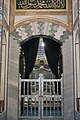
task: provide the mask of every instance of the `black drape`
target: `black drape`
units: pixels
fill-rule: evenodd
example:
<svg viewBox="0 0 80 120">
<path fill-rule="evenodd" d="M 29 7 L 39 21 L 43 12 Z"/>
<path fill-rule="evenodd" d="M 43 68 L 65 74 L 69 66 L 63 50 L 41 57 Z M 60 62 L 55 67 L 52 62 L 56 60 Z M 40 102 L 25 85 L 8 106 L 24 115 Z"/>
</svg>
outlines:
<svg viewBox="0 0 80 120">
<path fill-rule="evenodd" d="M 22 47 L 24 51 L 25 61 L 25 79 L 28 79 L 31 72 L 32 72 L 35 62 L 37 54 L 39 42 L 39 39 L 37 38 L 33 39 L 32 39 L 23 44 Z"/>
<path fill-rule="evenodd" d="M 59 55 L 60 47 L 61 45 L 55 41 L 47 38 L 48 39 L 44 38 L 43 40 L 45 44 L 45 52 L 48 62 L 49 65 L 53 74 L 54 74 L 57 79 L 58 77 L 58 63 Z"/>
<path fill-rule="evenodd" d="M 29 79 L 29 76 L 32 71 L 35 63 L 36 57 L 37 56 L 38 46 L 39 45 L 39 39 L 38 38 L 32 39 L 24 43 L 24 44 L 22 44 L 22 48 L 24 52 L 24 57 L 25 57 L 25 77 L 24 77 L 25 79 Z M 25 82 L 25 95 L 29 94 L 28 95 L 31 95 L 31 85 L 30 85 L 30 81 L 28 85 L 29 85 L 28 91 L 30 91 L 27 93 L 27 82 Z M 24 92 L 23 92 L 23 87 L 22 87 L 22 89 L 21 89 L 22 96 L 24 94 Z M 22 86 L 23 86 L 23 85 Z"/>
</svg>

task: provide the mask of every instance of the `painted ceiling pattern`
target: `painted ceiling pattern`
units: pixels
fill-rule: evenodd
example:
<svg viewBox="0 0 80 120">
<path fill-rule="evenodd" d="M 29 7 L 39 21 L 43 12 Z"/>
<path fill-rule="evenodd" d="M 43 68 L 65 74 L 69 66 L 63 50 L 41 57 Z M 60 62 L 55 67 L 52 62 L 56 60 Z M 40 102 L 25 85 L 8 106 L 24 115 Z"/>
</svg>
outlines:
<svg viewBox="0 0 80 120">
<path fill-rule="evenodd" d="M 19 42 L 20 42 L 32 36 L 39 35 L 47 35 L 55 38 L 63 42 L 64 42 L 65 39 L 69 39 L 68 38 L 71 33 L 63 27 L 59 25 L 53 23 L 38 21 L 40 22 L 35 22 L 29 23 L 18 28 L 14 31 L 11 33 L 12 37 Z"/>
</svg>

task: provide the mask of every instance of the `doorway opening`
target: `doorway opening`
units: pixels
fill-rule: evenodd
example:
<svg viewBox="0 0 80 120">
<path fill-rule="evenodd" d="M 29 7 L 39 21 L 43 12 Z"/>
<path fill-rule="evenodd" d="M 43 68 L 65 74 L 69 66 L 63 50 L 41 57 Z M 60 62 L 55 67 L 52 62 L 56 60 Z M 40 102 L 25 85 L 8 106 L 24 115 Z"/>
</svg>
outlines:
<svg viewBox="0 0 80 120">
<path fill-rule="evenodd" d="M 63 45 L 54 39 L 44 36 L 38 36 L 22 43 L 21 44 L 20 46 L 21 48 L 19 62 L 19 102 L 19 117 L 30 118 L 30 119 L 34 117 L 38 118 L 39 119 L 48 118 L 46 117 L 52 118 L 55 116 L 62 116 L 63 114 L 63 95 L 62 86 L 63 81 L 62 76 L 63 72 L 62 53 L 61 46 Z"/>
</svg>

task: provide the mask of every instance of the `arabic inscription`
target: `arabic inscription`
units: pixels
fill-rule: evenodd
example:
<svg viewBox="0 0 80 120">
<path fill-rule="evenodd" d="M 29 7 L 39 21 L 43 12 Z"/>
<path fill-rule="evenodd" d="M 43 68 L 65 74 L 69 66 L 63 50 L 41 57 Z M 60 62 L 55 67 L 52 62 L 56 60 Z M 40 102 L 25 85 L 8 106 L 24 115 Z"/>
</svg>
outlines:
<svg viewBox="0 0 80 120">
<path fill-rule="evenodd" d="M 16 9 L 25 9 L 23 10 L 32 9 L 66 9 L 66 0 L 16 0 Z"/>
</svg>

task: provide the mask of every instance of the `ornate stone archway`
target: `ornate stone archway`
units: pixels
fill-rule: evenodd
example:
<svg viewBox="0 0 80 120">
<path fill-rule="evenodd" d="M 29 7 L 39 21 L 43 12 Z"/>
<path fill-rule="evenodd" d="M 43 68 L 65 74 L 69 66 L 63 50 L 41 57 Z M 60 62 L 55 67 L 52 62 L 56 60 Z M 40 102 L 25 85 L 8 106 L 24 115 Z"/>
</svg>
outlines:
<svg viewBox="0 0 80 120">
<path fill-rule="evenodd" d="M 17 89 L 18 91 L 18 76 L 19 64 L 19 60 L 20 44 L 18 44 L 25 41 L 25 39 L 28 40 L 33 37 L 43 35 L 43 36 L 47 36 L 53 38 L 54 38 L 58 41 L 62 42 L 63 43 L 62 47 L 63 57 L 63 64 L 64 80 L 64 108 L 64 120 L 70 120 L 74 118 L 74 104 L 73 87 L 73 70 L 72 49 L 72 34 L 65 26 L 65 28 L 59 24 L 53 23 L 54 22 L 42 21 L 35 21 L 33 22 L 24 24 L 24 25 L 18 27 L 12 32 L 10 33 L 11 37 L 10 42 L 11 40 L 10 49 L 10 59 L 9 57 L 10 64 L 9 81 L 10 81 L 16 84 Z M 10 110 L 11 108 L 14 114 L 17 110 L 17 107 L 16 110 L 11 107 L 12 106 L 11 104 L 13 103 L 9 102 L 9 104 L 8 109 Z M 18 97 L 19 96 L 16 96 L 15 100 L 16 100 L 17 103 Z M 66 96 L 70 96 L 69 99 L 67 98 L 66 97 Z M 14 82 L 14 78 L 15 80 L 17 82 Z M 15 106 L 16 106 L 16 102 L 14 105 Z M 68 85 L 70 86 L 68 89 Z M 70 91 L 72 92 L 68 92 L 68 90 Z M 62 120 L 63 118 L 59 118 Z M 12 114 L 11 116 L 13 116 Z M 17 118 L 15 119 L 17 120 Z M 70 77 L 67 77 L 68 76 Z"/>
<path fill-rule="evenodd" d="M 63 53 L 63 59 L 64 79 L 64 118 L 60 118 L 66 120 L 74 120 L 75 113 L 74 112 L 75 109 L 74 104 L 74 80 L 74 58 L 73 54 L 74 50 L 74 46 L 73 43 L 75 39 L 75 37 L 74 32 L 72 35 L 73 29 L 74 31 L 76 30 L 76 26 L 78 26 L 78 15 L 77 13 L 78 9 L 74 9 L 78 7 L 77 2 L 78 4 L 77 0 L 74 0 L 72 3 L 72 0 L 65 0 L 67 4 L 66 5 L 66 9 L 61 10 L 60 8 L 58 11 L 54 10 L 44 10 L 38 11 L 36 8 L 36 11 L 32 10 L 28 11 L 29 10 L 20 10 L 16 9 L 16 7 L 14 3 L 14 0 L 6 0 L 9 2 L 4 1 L 3 10 L 4 11 L 3 16 L 3 29 L 5 30 L 7 37 L 7 49 L 5 50 L 5 56 L 3 52 L 2 57 L 6 56 L 6 69 L 6 71 L 4 66 L 4 71 L 2 69 L 2 76 L 3 78 L 3 73 L 5 73 L 6 79 L 5 77 L 6 84 L 5 89 L 8 83 L 8 109 L 7 114 L 8 118 L 6 119 L 10 120 L 12 119 L 17 120 L 17 111 L 18 87 L 18 79 L 19 61 L 18 61 L 20 49 L 20 44 L 18 43 L 24 42 L 26 38 L 28 40 L 33 37 L 42 35 L 43 36 L 47 36 L 53 38 L 54 38 L 58 41 L 62 42 L 63 43 L 62 47 Z M 5 61 L 2 60 L 2 64 L 3 66 L 5 65 L 4 63 Z M 8 70 L 8 60 L 9 62 L 9 73 Z M 8 53 L 10 53 L 9 57 L 8 58 Z M 4 38 L 2 38 L 2 41 L 4 41 Z M 10 33 L 10 39 L 9 37 L 9 32 Z M 7 78 L 8 80 L 9 81 L 7 83 Z M 7 95 L 6 93 L 5 98 Z M 1 79 L 2 81 L 4 80 L 2 79 Z"/>
<path fill-rule="evenodd" d="M 62 26 L 58 24 L 52 23 L 54 22 L 41 21 L 37 21 L 35 22 L 27 23 L 15 29 L 11 34 L 11 35 L 13 38 L 13 39 L 18 41 L 19 43 L 26 39 L 28 39 L 30 37 L 37 35 L 46 35 L 54 38 L 62 42 L 64 42 L 66 38 L 67 40 L 69 37 L 70 34 L 71 36 L 71 32 Z"/>
</svg>

